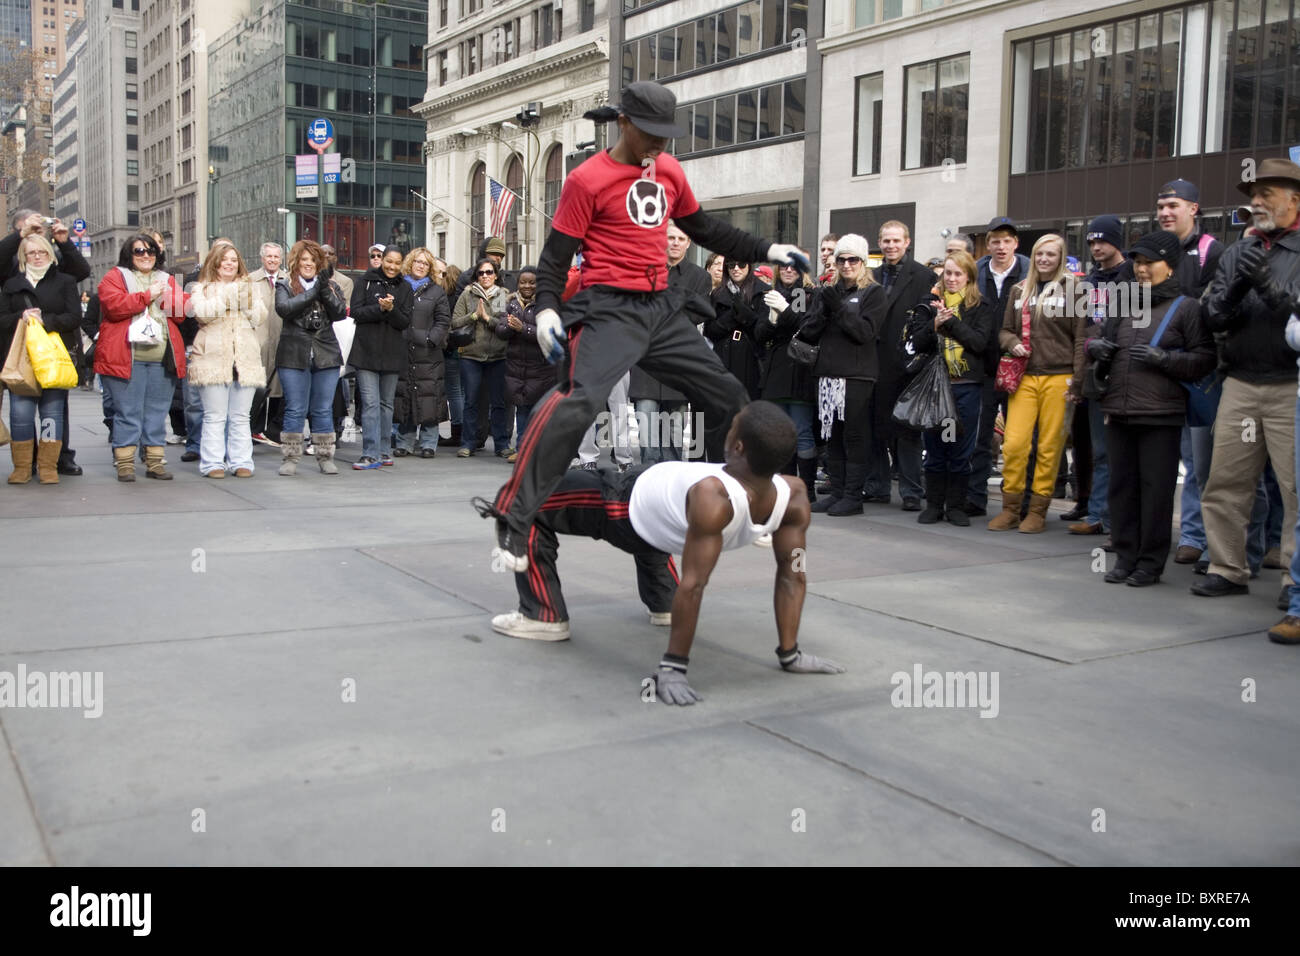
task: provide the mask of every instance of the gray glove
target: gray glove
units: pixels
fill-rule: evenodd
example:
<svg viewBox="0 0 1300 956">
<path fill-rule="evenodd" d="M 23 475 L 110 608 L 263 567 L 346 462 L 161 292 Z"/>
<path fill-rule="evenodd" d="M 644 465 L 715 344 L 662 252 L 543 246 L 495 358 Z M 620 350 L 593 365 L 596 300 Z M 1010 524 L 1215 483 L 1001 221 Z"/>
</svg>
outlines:
<svg viewBox="0 0 1300 956">
<path fill-rule="evenodd" d="M 674 668 L 661 668 L 655 676 L 656 680 L 656 693 L 659 700 L 666 704 L 673 705 L 690 705 L 703 699 L 689 686 L 685 671 Z"/>
<path fill-rule="evenodd" d="M 833 674 L 845 672 L 845 668 L 837 663 L 828 659 L 824 659 L 802 651 L 796 646 L 792 651 L 786 652 L 778 648 L 776 653 L 783 669 L 788 672 L 795 673 L 816 673 Z"/>
</svg>

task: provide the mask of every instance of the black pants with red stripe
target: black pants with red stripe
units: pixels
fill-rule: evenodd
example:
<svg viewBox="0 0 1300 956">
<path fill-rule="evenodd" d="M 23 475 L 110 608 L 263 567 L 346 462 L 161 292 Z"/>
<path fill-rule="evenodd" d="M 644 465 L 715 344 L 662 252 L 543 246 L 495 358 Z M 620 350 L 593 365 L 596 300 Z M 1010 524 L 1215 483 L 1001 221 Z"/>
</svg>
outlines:
<svg viewBox="0 0 1300 956">
<path fill-rule="evenodd" d="M 577 535 L 605 541 L 634 556 L 640 599 L 652 613 L 670 612 L 679 579 L 672 557 L 644 541 L 633 528 L 627 509 L 636 477 L 651 465 L 644 465 L 623 473 L 577 469 L 567 470 L 555 492 L 542 504 L 527 538 L 528 571 L 515 574 L 520 612 L 530 619 L 549 622 L 569 620 L 556 567 L 559 534 Z"/>
<path fill-rule="evenodd" d="M 687 310 L 688 296 L 679 289 L 671 289 L 656 293 L 631 293 L 600 286 L 585 289 L 562 307 L 568 335 L 565 373 L 556 387 L 539 399 L 520 444 L 514 470 L 496 498 L 496 508 L 516 534 L 524 537 L 540 508 L 562 479 L 587 429 L 606 408 L 606 400 L 615 383 L 635 364 L 666 386 L 680 390 L 705 417 L 705 441 L 711 460 L 722 460 L 721 452 L 732 418 L 750 400 L 744 386 L 730 374 L 693 324 L 701 317 Z"/>
</svg>

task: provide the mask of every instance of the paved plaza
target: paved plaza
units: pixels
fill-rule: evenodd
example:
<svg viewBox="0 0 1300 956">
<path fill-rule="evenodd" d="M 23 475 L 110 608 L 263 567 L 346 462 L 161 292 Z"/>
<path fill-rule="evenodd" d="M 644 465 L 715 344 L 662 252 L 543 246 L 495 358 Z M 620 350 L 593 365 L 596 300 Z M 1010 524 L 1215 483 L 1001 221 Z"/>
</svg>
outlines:
<svg viewBox="0 0 1300 956">
<path fill-rule="evenodd" d="M 306 457 L 296 479 L 278 477 L 279 450 L 259 445 L 254 479 L 205 480 L 169 446 L 173 482 L 116 482 L 95 393 L 73 392 L 73 442 L 86 475 L 51 486 L 0 486 L 4 596 L 0 673 L 103 673 L 98 718 L 79 708 L 0 707 L 0 865 L 546 864 L 1243 865 L 1300 863 L 1295 824 L 1299 812 L 1300 650 L 1268 643 L 1263 632 L 1277 620 L 1278 571 L 1266 571 L 1246 597 L 1207 599 L 1190 596 L 1191 568 L 1170 565 L 1164 583 L 1148 590 L 1104 584 L 1091 550 L 1100 539 L 1068 536 L 1054 513 L 1041 536 L 917 524 L 914 515 L 872 504 L 863 518 L 813 518 L 801 646 L 846 665 L 843 676 L 790 676 L 776 666 L 771 551 L 753 547 L 724 555 L 707 591 L 689 673 L 704 702 L 682 709 L 641 701 L 641 679 L 653 672 L 668 638 L 637 601 L 632 558 L 598 542 L 561 538 L 560 567 L 572 617 L 572 641 L 547 645 L 495 635 L 488 618 L 515 606 L 511 576 L 491 572 L 489 528 L 467 501 L 494 491 L 510 468 L 496 457 L 399 459 L 395 467 L 325 478 Z M 936 693 L 927 673 L 975 674 L 984 700 Z"/>
</svg>

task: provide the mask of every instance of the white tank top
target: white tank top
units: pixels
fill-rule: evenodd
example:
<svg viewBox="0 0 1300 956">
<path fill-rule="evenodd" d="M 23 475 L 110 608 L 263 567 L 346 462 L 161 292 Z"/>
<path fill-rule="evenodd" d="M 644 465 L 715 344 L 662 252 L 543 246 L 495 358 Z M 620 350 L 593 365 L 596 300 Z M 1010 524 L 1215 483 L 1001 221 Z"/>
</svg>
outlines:
<svg viewBox="0 0 1300 956">
<path fill-rule="evenodd" d="M 774 476 L 772 481 L 776 489 L 776 501 L 769 518 L 763 526 L 751 523 L 747 491 L 741 483 L 724 471 L 724 465 L 698 462 L 663 462 L 653 466 L 640 475 L 635 482 L 629 504 L 629 516 L 634 529 L 641 538 L 658 549 L 671 554 L 682 554 L 687 532 L 687 494 L 691 487 L 708 477 L 718 477 L 723 483 L 733 506 L 733 518 L 722 533 L 724 550 L 740 549 L 765 534 L 774 532 L 780 525 L 789 501 L 790 489 L 788 484 Z"/>
</svg>

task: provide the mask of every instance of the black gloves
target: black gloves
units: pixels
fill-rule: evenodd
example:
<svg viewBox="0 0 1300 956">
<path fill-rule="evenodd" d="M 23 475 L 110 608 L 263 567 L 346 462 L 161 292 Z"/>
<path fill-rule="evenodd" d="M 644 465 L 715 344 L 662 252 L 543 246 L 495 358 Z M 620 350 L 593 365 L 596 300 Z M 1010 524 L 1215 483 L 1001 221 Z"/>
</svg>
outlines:
<svg viewBox="0 0 1300 956">
<path fill-rule="evenodd" d="M 1146 364 L 1163 371 L 1167 371 L 1171 363 L 1171 356 L 1166 350 L 1150 345 L 1137 345 L 1129 348 L 1128 353 L 1132 360 Z"/>
<path fill-rule="evenodd" d="M 1107 362 L 1112 360 L 1118 348 L 1117 344 L 1103 338 L 1093 338 L 1088 341 L 1086 348 L 1086 353 L 1089 358 L 1101 362 Z"/>
<path fill-rule="evenodd" d="M 843 294 L 836 284 L 828 284 L 821 287 L 821 301 L 824 312 L 828 317 L 834 316 L 839 312 L 843 299 Z"/>
</svg>

